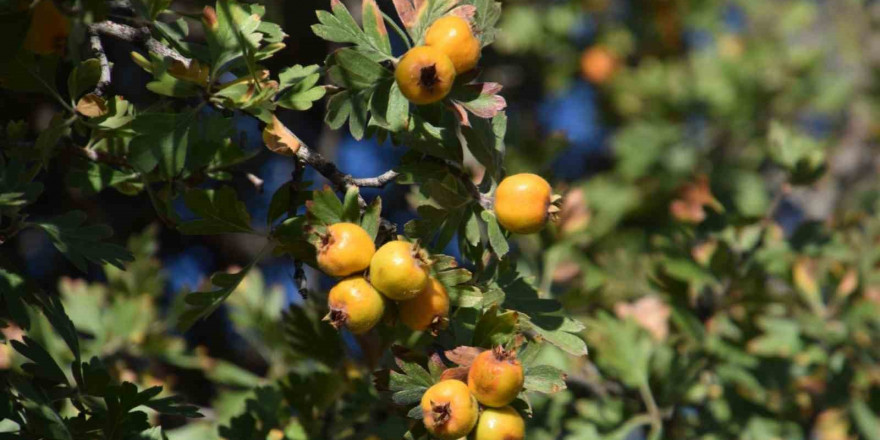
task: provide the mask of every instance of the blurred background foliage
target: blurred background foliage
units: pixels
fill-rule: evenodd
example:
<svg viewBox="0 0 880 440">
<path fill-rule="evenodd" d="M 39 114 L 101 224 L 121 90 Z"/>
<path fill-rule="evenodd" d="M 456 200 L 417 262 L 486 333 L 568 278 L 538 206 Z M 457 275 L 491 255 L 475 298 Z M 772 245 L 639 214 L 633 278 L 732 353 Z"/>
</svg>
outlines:
<svg viewBox="0 0 880 440">
<path fill-rule="evenodd" d="M 538 355 L 567 372 L 567 391 L 533 398 L 528 439 L 638 439 L 642 438 L 880 440 L 880 181 L 878 177 L 878 85 L 880 4 L 867 0 L 506 0 L 496 43 L 485 51 L 481 63 L 486 79 L 503 84 L 508 107 L 506 170 L 544 174 L 566 198 L 560 221 L 540 234 L 515 239 L 517 265 L 586 325 L 587 358 L 573 358 L 548 345 Z M 47 178 L 44 194 L 33 207 L 34 216 L 51 215 L 61 201 L 109 224 L 136 258 L 123 272 L 110 265 L 91 267 L 85 276 L 62 258 L 41 232 L 26 230 L 0 248 L 0 266 L 26 275 L 45 290 L 57 293 L 81 336 L 83 358 L 101 357 L 113 377 L 147 387 L 159 383 L 197 406 L 205 417 L 185 423 L 182 417 L 149 412 L 171 439 L 242 438 L 400 438 L 403 415 L 371 407 L 381 393 L 371 382 L 372 351 L 319 321 L 320 300 L 300 296 L 289 259 L 268 259 L 250 274 L 221 310 L 183 335 L 172 329 L 182 307 L 180 294 L 206 286 L 211 272 L 246 264 L 260 247 L 246 236 L 184 237 L 162 226 L 145 196 L 132 200 L 106 190 L 97 196 L 70 184 L 61 174 Z M 321 103 L 307 112 L 287 115 L 290 128 L 354 176 L 373 176 L 395 166 L 403 150 L 323 127 Z M 265 63 L 271 68 L 321 62 L 331 48 L 311 34 L 316 9 L 328 9 L 328 0 L 269 1 L 266 17 L 288 32 L 287 48 Z M 264 225 L 269 198 L 294 170 L 290 160 L 264 155 L 245 167 L 263 180 L 263 193 L 243 179 L 233 180 L 257 225 Z M 45 130 L 54 104 L 43 96 L 3 94 L 4 118 L 27 121 L 30 130 Z M 415 216 L 406 187 L 391 185 L 381 190 L 364 190 L 365 197 L 382 194 L 384 215 L 401 226 Z M 128 100 L 145 105 L 155 99 L 144 86 L 151 78 L 131 62 L 114 66 Z M 72 362 L 72 354 L 42 315 L 33 314 L 30 334 L 60 363 Z M 235 125 L 246 148 L 262 148 L 255 120 L 239 118 Z M 0 344 L 0 369 L 19 368 L 25 358 Z M 325 292 L 330 281 L 308 271 L 309 292 Z M 198 13 L 201 2 L 174 1 L 173 9 Z M 122 43 L 107 49 L 127 61 L 129 48 Z M 21 339 L 21 331 L 6 326 L 5 340 Z M 321 176 L 308 174 L 316 189 L 324 183 Z M 377 1 L 383 11 L 394 11 L 390 1 Z M 460 257 L 453 243 L 445 252 Z"/>
</svg>

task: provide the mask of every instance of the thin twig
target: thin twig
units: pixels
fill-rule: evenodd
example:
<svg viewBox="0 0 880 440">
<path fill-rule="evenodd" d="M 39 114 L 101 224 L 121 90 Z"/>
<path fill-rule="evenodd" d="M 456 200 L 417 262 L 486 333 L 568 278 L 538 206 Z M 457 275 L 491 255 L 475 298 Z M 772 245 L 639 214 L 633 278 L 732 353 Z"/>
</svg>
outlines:
<svg viewBox="0 0 880 440">
<path fill-rule="evenodd" d="M 101 69 L 99 80 L 94 90 L 94 95 L 102 96 L 111 85 L 111 70 L 110 65 L 99 35 L 91 29 L 89 29 L 89 35 L 91 49 L 97 57 L 100 63 Z"/>
<path fill-rule="evenodd" d="M 133 166 L 129 164 L 126 158 L 122 156 L 118 156 L 107 153 L 103 151 L 85 148 L 86 147 L 71 146 L 67 149 L 74 154 L 87 159 L 93 162 L 102 163 L 113 166 L 131 170 Z"/>
<path fill-rule="evenodd" d="M 399 177 L 400 173 L 393 170 L 389 170 L 382 174 L 369 178 L 354 178 L 349 175 L 348 178 L 348 182 L 359 187 L 369 187 L 382 188 L 387 184 L 395 180 Z"/>
<path fill-rule="evenodd" d="M 103 21 L 89 26 L 90 31 L 100 34 L 110 36 L 125 41 L 136 44 L 143 44 L 147 50 L 155 53 L 163 57 L 168 57 L 180 62 L 189 67 L 191 60 L 175 50 L 153 38 L 151 33 L 148 27 L 137 28 L 124 24 L 108 21 Z"/>
</svg>

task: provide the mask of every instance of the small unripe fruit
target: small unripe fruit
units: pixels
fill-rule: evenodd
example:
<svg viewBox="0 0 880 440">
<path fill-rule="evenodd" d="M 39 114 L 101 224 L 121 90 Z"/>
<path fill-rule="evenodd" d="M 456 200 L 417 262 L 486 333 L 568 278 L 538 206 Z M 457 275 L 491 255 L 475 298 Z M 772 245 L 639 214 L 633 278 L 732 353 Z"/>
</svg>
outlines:
<svg viewBox="0 0 880 440">
<path fill-rule="evenodd" d="M 508 230 L 515 233 L 524 234 L 534 233 L 542 229 L 551 213 L 558 211 L 557 207 L 551 205 L 554 199 L 551 187 L 543 178 L 534 174 L 524 173 L 507 177 L 498 185 L 495 195 L 494 210 L 500 224 Z"/>
<path fill-rule="evenodd" d="M 427 430 L 435 437 L 441 440 L 453 440 L 466 436 L 475 426 L 479 413 L 479 409 L 476 399 L 471 394 L 467 386 L 461 381 L 451 379 L 439 382 L 428 389 L 421 399 L 421 408 L 424 416 L 423 421 Z"/>
<path fill-rule="evenodd" d="M 444 286 L 436 278 L 430 277 L 424 290 L 414 298 L 403 302 L 399 303 L 400 320 L 409 328 L 420 331 L 430 329 L 434 335 L 448 325 L 448 317 L 450 305 L 450 299 Z"/>
<path fill-rule="evenodd" d="M 329 276 L 342 277 L 366 270 L 369 266 L 376 249 L 373 240 L 363 228 L 356 224 L 343 222 L 334 224 L 328 227 L 326 233 L 320 236 L 320 243 L 318 244 L 317 263 L 320 269 Z"/>
<path fill-rule="evenodd" d="M 352 276 L 341 281 L 329 291 L 328 304 L 330 311 L 326 318 L 336 328 L 347 327 L 353 334 L 363 334 L 370 330 L 381 320 L 385 306 L 384 298 L 361 276 Z"/>
<path fill-rule="evenodd" d="M 475 67 L 480 57 L 480 42 L 474 35 L 468 22 L 461 17 L 449 15 L 438 19 L 429 27 L 425 35 L 425 45 L 438 49 L 448 56 L 454 65 L 457 74 L 469 71 Z"/>
<path fill-rule="evenodd" d="M 523 440 L 525 436 L 525 425 L 524 421 L 517 411 L 508 405 L 502 408 L 487 408 L 483 410 L 472 436 L 472 440 Z"/>
<path fill-rule="evenodd" d="M 428 274 L 426 270 L 428 263 L 427 258 L 417 244 L 399 240 L 389 242 L 384 245 L 374 254 L 370 263 L 370 281 L 374 287 L 391 300 L 404 301 L 415 297 L 426 287 L 428 280 Z"/>
<path fill-rule="evenodd" d="M 411 102 L 418 105 L 430 104 L 441 100 L 449 93 L 455 78 L 455 66 L 448 56 L 438 49 L 427 46 L 420 46 L 409 50 L 400 60 L 395 70 L 395 79 L 403 95 Z"/>
<path fill-rule="evenodd" d="M 507 351 L 500 347 L 486 351 L 478 355 L 474 360 L 468 373 L 468 386 L 470 390 L 481 404 L 491 407 L 501 407 L 507 405 L 515 399 L 522 389 L 524 381 L 523 369 L 521 363 L 517 360 L 513 351 Z"/>
</svg>

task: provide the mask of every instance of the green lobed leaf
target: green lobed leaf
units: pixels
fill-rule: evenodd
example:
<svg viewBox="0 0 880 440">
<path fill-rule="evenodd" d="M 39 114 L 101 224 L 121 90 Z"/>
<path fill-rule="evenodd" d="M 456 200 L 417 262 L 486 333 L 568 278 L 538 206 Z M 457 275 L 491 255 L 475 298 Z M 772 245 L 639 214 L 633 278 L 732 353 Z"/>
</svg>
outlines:
<svg viewBox="0 0 880 440">
<path fill-rule="evenodd" d="M 33 224 L 43 229 L 49 236 L 54 246 L 80 270 L 86 271 L 88 261 L 98 264 L 110 264 L 122 270 L 125 262 L 133 261 L 133 256 L 126 249 L 114 244 L 108 243 L 102 241 L 112 236 L 112 229 L 103 224 L 93 225 L 84 225 L 87 215 L 81 211 L 71 211 L 62 215 L 40 222 L 34 222 Z"/>
<path fill-rule="evenodd" d="M 348 43 L 355 44 L 358 50 L 367 57 L 375 61 L 389 60 L 393 58 L 386 30 L 384 40 L 381 32 L 384 28 L 384 22 L 380 19 L 376 22 L 376 13 L 364 14 L 364 20 L 367 33 L 360 28 L 354 18 L 342 2 L 338 0 L 331 0 L 331 12 L 320 10 L 316 12 L 319 23 L 312 26 L 312 30 L 314 34 L 325 40 L 340 43 Z M 375 4 L 371 6 L 364 2 L 364 11 L 379 12 Z"/>
<path fill-rule="evenodd" d="M 228 186 L 224 186 L 217 190 L 208 190 L 194 189 L 187 192 L 184 197 L 187 207 L 203 219 L 182 223 L 178 227 L 181 232 L 188 235 L 201 234 L 208 235 L 230 233 L 249 233 L 254 231 L 250 225 L 250 216 L 244 203 L 238 200 L 235 190 Z"/>
<path fill-rule="evenodd" d="M 334 191 L 329 187 L 325 187 L 321 190 L 317 190 L 313 192 L 312 200 L 307 205 L 308 212 L 311 218 L 315 219 L 320 224 L 330 225 L 342 221 L 343 211 L 343 205 Z"/>
</svg>

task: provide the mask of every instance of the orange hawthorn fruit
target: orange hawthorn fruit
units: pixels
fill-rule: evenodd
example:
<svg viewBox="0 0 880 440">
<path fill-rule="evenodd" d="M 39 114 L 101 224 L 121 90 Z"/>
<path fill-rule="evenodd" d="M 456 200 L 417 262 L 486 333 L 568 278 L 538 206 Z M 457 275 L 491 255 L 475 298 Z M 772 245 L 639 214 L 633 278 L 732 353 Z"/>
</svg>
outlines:
<svg viewBox="0 0 880 440">
<path fill-rule="evenodd" d="M 400 60 L 395 69 L 395 79 L 403 95 L 411 102 L 418 105 L 430 104 L 442 100 L 450 91 L 455 78 L 455 66 L 448 56 L 438 49 L 428 46 L 420 46 L 409 50 Z"/>
<path fill-rule="evenodd" d="M 444 286 L 435 277 L 430 277 L 426 287 L 415 298 L 398 303 L 400 320 L 408 327 L 413 330 L 421 331 L 430 329 L 433 335 L 447 326 L 450 306 L 450 299 Z"/>
<path fill-rule="evenodd" d="M 542 229 L 549 217 L 560 210 L 551 204 L 559 198 L 552 194 L 551 186 L 542 177 L 529 173 L 523 173 L 507 177 L 500 182 L 495 193 L 494 210 L 500 224 L 509 231 L 520 234 L 527 234 L 536 232 Z"/>
<path fill-rule="evenodd" d="M 374 242 L 367 232 L 360 226 L 353 223 L 341 222 L 329 226 L 324 234 L 320 234 L 317 249 L 317 263 L 319 268 L 328 275 L 336 277 L 344 277 L 367 269 L 376 250 Z"/>
<path fill-rule="evenodd" d="M 484 351 L 476 357 L 470 367 L 468 374 L 468 387 L 481 404 L 491 407 L 504 407 L 513 401 L 522 389 L 524 381 L 523 367 L 516 357 L 515 351 L 508 351 L 499 346 L 491 350 Z"/>
<path fill-rule="evenodd" d="M 509 406 L 498 408 L 485 408 L 482 412 L 472 435 L 472 440 L 523 440 L 525 436 L 525 424 L 523 419 L 516 410 Z"/>
<path fill-rule="evenodd" d="M 477 422 L 479 411 L 479 407 L 477 401 L 463 382 L 449 378 L 432 386 L 426 391 L 421 400 L 421 408 L 423 412 L 423 423 L 431 435 L 441 440 L 453 440 L 466 436 L 474 427 Z"/>
<path fill-rule="evenodd" d="M 481 48 L 479 40 L 475 37 L 468 22 L 459 16 L 447 15 L 436 20 L 427 30 L 425 36 L 425 45 L 439 50 L 447 55 L 454 65 L 456 73 L 461 74 L 474 68 L 479 61 Z"/>
<path fill-rule="evenodd" d="M 375 326 L 382 318 L 385 307 L 385 300 L 370 284 L 366 279 L 360 276 L 352 276 L 341 281 L 330 290 L 328 298 L 329 314 L 325 318 L 337 329 L 345 327 L 354 334 L 362 334 L 367 332 Z"/>
<path fill-rule="evenodd" d="M 399 240 L 386 243 L 375 252 L 370 263 L 370 281 L 376 289 L 390 299 L 398 301 L 405 301 L 416 297 L 424 289 L 428 282 L 428 275 L 426 268 L 429 262 L 425 253 L 417 244 Z"/>
<path fill-rule="evenodd" d="M 584 51 L 580 59 L 580 67 L 582 76 L 593 83 L 598 84 L 603 84 L 611 78 L 617 69 L 618 62 L 616 56 L 609 50 L 601 46 L 593 46 Z"/>
</svg>

